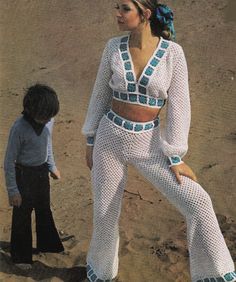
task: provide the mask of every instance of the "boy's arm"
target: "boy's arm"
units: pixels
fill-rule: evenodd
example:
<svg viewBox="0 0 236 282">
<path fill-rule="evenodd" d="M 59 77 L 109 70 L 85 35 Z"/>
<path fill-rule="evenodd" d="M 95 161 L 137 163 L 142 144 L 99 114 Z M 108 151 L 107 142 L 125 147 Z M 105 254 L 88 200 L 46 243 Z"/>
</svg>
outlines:
<svg viewBox="0 0 236 282">
<path fill-rule="evenodd" d="M 4 162 L 5 179 L 6 183 L 7 191 L 10 198 L 13 197 L 18 196 L 21 194 L 20 193 L 17 186 L 16 180 L 15 167 L 15 163 L 17 158 L 18 152 L 19 154 L 21 144 L 20 135 L 17 129 L 13 126 L 10 132 Z"/>
</svg>

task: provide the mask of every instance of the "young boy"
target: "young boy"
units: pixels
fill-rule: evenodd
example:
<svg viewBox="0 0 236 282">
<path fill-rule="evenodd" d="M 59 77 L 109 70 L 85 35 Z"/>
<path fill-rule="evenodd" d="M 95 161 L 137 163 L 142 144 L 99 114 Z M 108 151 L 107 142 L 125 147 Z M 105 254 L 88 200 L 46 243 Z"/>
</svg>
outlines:
<svg viewBox="0 0 236 282">
<path fill-rule="evenodd" d="M 50 206 L 50 196 L 49 171 L 51 177 L 55 179 L 60 179 L 60 174 L 55 165 L 52 148 L 52 136 L 53 117 L 59 112 L 59 102 L 56 94 L 54 90 L 46 85 L 36 84 L 28 89 L 23 101 L 23 115 L 16 120 L 11 129 L 6 152 L 4 164 L 6 183 L 10 203 L 13 207 L 11 241 L 11 254 L 12 260 L 16 265 L 22 269 L 30 269 L 32 264 L 32 243 L 31 214 L 33 209 L 35 210 L 36 220 L 37 248 L 38 252 L 62 252 L 64 249 L 55 226 Z"/>
</svg>

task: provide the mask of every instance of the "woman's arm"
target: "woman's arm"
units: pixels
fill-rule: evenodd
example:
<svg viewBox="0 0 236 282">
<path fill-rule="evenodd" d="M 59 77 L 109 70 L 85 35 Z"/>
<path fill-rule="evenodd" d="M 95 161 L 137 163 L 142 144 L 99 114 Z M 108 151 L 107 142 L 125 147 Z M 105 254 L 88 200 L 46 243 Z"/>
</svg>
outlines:
<svg viewBox="0 0 236 282">
<path fill-rule="evenodd" d="M 164 138 L 162 140 L 162 149 L 164 153 L 169 159 L 169 164 L 173 173 L 174 173 L 179 184 L 181 184 L 181 175 L 188 177 L 196 182 L 197 179 L 194 173 L 190 167 L 182 161 L 182 157 L 186 154 L 188 147 L 188 137 L 191 117 L 190 100 L 189 94 L 188 73 L 187 65 L 184 53 L 180 46 L 179 52 L 174 65 L 173 73 L 170 87 L 168 91 L 167 112 L 167 116 L 165 134 Z"/>
<path fill-rule="evenodd" d="M 89 146 L 92 146 L 93 144 L 97 128 L 102 117 L 107 110 L 110 105 L 112 97 L 112 90 L 109 85 L 109 82 L 112 75 L 111 66 L 111 39 L 106 45 L 102 56 L 100 65 L 98 70 L 96 80 L 93 89 L 86 117 L 84 124 L 82 128 L 82 132 L 87 138 L 87 142 Z"/>
<path fill-rule="evenodd" d="M 179 47 L 178 53 L 174 64 L 172 77 L 170 86 L 168 91 L 167 106 L 166 126 L 162 140 L 162 148 L 163 152 L 169 159 L 171 166 L 176 165 L 182 163 L 182 157 L 186 154 L 188 147 L 188 137 L 191 117 L 190 110 L 189 86 L 188 83 L 188 73 L 186 61 L 183 51 L 181 47 Z"/>
</svg>

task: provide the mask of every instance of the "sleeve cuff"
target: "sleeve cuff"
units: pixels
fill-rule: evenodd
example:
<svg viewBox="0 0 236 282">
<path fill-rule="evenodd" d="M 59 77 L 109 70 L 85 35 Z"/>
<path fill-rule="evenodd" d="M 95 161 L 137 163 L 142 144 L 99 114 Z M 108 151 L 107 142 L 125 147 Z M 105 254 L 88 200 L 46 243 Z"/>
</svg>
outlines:
<svg viewBox="0 0 236 282">
<path fill-rule="evenodd" d="M 93 136 L 88 136 L 87 139 L 87 146 L 93 146 L 94 145 L 95 137 Z"/>
<path fill-rule="evenodd" d="M 170 157 L 168 157 L 168 161 L 169 167 L 171 167 L 177 165 L 184 163 L 183 162 L 180 156 L 176 155 Z"/>
<path fill-rule="evenodd" d="M 55 172 L 57 169 L 58 168 L 54 165 L 52 165 L 48 164 L 48 168 L 49 172 Z"/>
</svg>

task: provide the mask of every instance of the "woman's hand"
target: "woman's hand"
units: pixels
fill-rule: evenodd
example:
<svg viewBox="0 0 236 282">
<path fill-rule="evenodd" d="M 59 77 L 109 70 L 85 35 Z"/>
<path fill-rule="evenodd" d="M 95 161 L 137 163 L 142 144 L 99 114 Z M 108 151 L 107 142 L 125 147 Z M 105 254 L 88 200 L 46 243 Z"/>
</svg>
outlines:
<svg viewBox="0 0 236 282">
<path fill-rule="evenodd" d="M 197 177 L 196 176 L 192 170 L 187 164 L 184 163 L 170 167 L 172 171 L 175 175 L 178 182 L 180 185 L 182 182 L 181 177 L 182 176 L 180 175 L 185 176 L 193 180 L 193 181 L 197 181 Z"/>
<path fill-rule="evenodd" d="M 13 206 L 20 207 L 22 202 L 22 198 L 20 194 L 17 194 L 9 197 L 9 202 L 11 206 Z"/>
<path fill-rule="evenodd" d="M 86 162 L 89 169 L 91 170 L 93 165 L 93 146 L 87 146 L 86 149 Z"/>
</svg>

